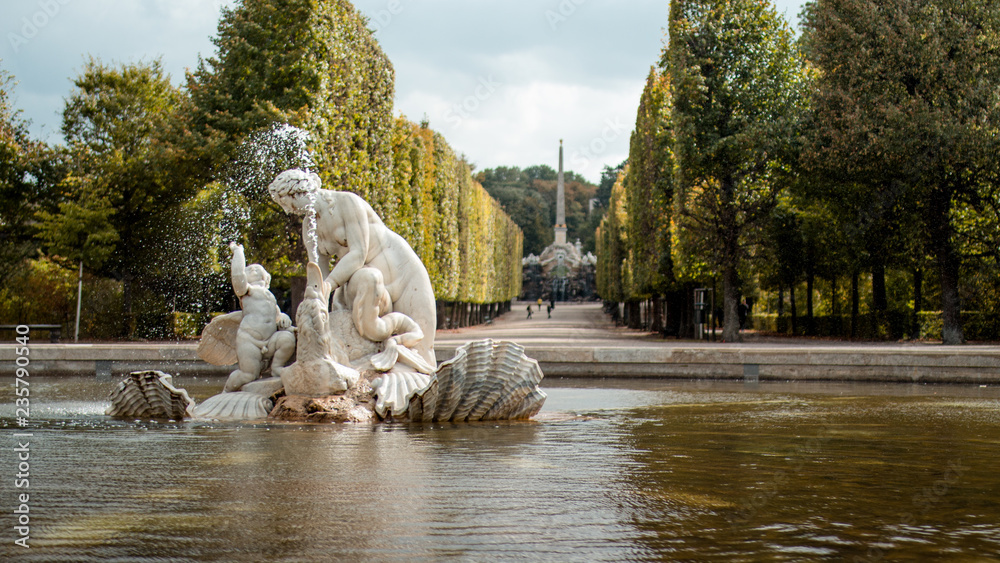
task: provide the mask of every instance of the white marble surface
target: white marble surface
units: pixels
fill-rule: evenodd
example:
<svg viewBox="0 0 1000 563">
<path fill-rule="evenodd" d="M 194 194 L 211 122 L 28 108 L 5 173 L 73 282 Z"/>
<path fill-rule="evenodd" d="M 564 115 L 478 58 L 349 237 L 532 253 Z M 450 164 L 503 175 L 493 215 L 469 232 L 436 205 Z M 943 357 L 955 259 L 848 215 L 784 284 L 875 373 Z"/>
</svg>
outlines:
<svg viewBox="0 0 1000 563">
<path fill-rule="evenodd" d="M 323 189 L 318 175 L 294 169 L 281 173 L 269 187 L 270 196 L 289 214 L 315 215 L 315 232 L 308 232 L 313 221 L 304 221 L 303 240 L 316 240 L 317 262 L 326 282 L 335 293 L 334 300 L 345 305 L 354 302 L 343 293 L 350 291 L 345 287 L 362 268 L 372 268 L 380 273 L 392 309 L 373 316 L 367 315 L 365 319 L 398 324 L 392 330 L 396 332 L 413 333 L 403 320 L 386 321 L 384 312 L 399 313 L 413 321 L 422 335 L 419 339 L 407 338 L 408 343 L 399 342 L 413 349 L 430 365 L 436 365 L 433 343 L 436 326 L 436 305 L 432 286 L 426 269 L 417 255 L 405 240 L 387 227 L 367 202 L 355 194 Z M 363 334 L 370 330 L 370 325 L 357 329 Z M 372 281 L 366 278 L 364 284 L 368 288 Z M 336 261 L 331 270 L 330 263 L 335 256 Z M 376 337 L 385 331 L 379 330 Z"/>
</svg>

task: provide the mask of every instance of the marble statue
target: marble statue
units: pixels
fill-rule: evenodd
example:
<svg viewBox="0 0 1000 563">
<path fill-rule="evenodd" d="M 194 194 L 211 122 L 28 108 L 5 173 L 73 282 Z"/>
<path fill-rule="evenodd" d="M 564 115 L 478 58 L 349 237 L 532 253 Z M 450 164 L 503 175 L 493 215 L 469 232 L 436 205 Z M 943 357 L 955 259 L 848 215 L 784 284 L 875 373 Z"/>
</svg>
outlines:
<svg viewBox="0 0 1000 563">
<path fill-rule="evenodd" d="M 276 308 L 266 272 L 259 265 L 245 266 L 242 247 L 234 246 L 233 284 L 242 304 L 236 336 L 235 352 L 227 357 L 226 332 L 212 323 L 205 329 L 198 353 L 208 360 L 239 359 L 239 367 L 230 377 L 224 392 L 209 398 L 193 410 L 196 417 L 220 420 L 246 420 L 266 417 L 312 422 L 359 422 L 371 420 L 467 421 L 529 418 L 539 411 L 546 396 L 537 386 L 543 376 L 537 364 L 515 343 L 475 342 L 459 348 L 454 358 L 438 366 L 433 349 L 437 304 L 426 268 L 406 241 L 388 228 L 365 201 L 354 194 L 321 189 L 319 176 L 297 169 L 279 174 L 268 188 L 273 199 L 287 212 L 303 216 L 303 238 L 309 251 L 304 298 L 297 308 L 295 332 L 291 341 L 280 334 L 291 324 Z M 273 353 L 272 378 L 256 381 L 262 356 Z M 284 366 L 294 348 L 295 362 Z"/>
<path fill-rule="evenodd" d="M 280 310 L 269 288 L 270 276 L 263 266 L 256 264 L 247 265 L 243 246 L 230 242 L 232 252 L 231 271 L 232 286 L 236 295 L 240 298 L 241 310 L 217 317 L 205 328 L 198 352 L 203 359 L 217 365 L 229 365 L 235 362 L 239 365 L 230 375 L 223 390 L 234 393 L 260 377 L 264 360 L 271 359 L 271 374 L 279 377 L 296 349 L 294 328 L 289 317 Z"/>
<path fill-rule="evenodd" d="M 405 314 L 392 311 L 392 303 L 381 272 L 375 268 L 364 267 L 357 270 L 339 294 L 340 301 L 335 301 L 334 306 L 350 312 L 354 325 L 360 336 L 370 341 L 380 343 L 384 351 L 370 357 L 371 366 L 376 370 L 382 372 L 391 370 L 399 361 L 421 373 L 430 374 L 436 368 L 419 355 L 413 353 L 424 339 L 424 333 L 417 322 Z"/>
<path fill-rule="evenodd" d="M 346 391 L 358 382 L 359 372 L 350 366 L 350 359 L 345 349 L 330 329 L 328 306 L 331 287 L 324 279 L 318 264 L 311 262 L 307 264 L 307 282 L 304 299 L 297 309 L 296 320 L 299 331 L 296 362 L 284 370 L 280 375 L 286 394 L 314 397 L 322 397 Z"/>
<path fill-rule="evenodd" d="M 402 237 L 388 229 L 368 203 L 353 193 L 321 189 L 321 181 L 316 174 L 292 168 L 278 175 L 268 188 L 271 196 L 287 213 L 305 216 L 310 213 L 315 219 L 315 233 L 308 232 L 311 221 L 303 221 L 303 240 L 316 239 L 316 260 L 325 279 L 335 293 L 334 299 L 344 302 L 339 294 L 359 269 L 367 267 L 380 271 L 394 312 L 400 313 L 415 321 L 424 336 L 412 344 L 414 350 L 430 365 L 437 365 L 433 345 L 436 326 L 436 306 L 433 290 L 427 270 L 417 255 Z M 332 270 L 329 265 L 333 257 L 338 258 Z"/>
</svg>

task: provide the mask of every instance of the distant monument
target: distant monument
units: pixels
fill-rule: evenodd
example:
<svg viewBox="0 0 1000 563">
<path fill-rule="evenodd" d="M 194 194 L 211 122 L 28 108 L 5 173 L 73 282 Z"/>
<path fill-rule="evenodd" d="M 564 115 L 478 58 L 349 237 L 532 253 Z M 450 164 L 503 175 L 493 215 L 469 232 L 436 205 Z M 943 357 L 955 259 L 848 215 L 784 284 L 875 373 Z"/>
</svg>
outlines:
<svg viewBox="0 0 1000 563">
<path fill-rule="evenodd" d="M 543 250 L 540 256 L 530 254 L 522 260 L 523 271 L 522 298 L 529 300 L 542 299 L 548 301 L 588 300 L 596 298 L 595 274 L 596 270 L 596 257 L 590 252 L 583 256 L 581 243 L 578 238 L 572 245 L 567 242 L 567 230 L 565 208 L 565 188 L 563 158 L 563 141 L 560 139 L 556 205 L 556 219 L 554 227 L 554 242 Z"/>
</svg>

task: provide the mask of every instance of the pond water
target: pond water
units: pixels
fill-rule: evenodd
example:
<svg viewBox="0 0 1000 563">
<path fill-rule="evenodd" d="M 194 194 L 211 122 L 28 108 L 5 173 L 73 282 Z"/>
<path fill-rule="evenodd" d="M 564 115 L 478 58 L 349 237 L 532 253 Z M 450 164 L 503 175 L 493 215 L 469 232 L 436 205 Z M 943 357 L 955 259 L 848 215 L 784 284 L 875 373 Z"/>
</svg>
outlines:
<svg viewBox="0 0 1000 563">
<path fill-rule="evenodd" d="M 13 544 L 16 472 L 13 379 L 0 379 L 0 421 L 2 425 L 0 561 L 322 561 L 326 560 L 487 561 L 841 561 L 996 560 L 1000 547 L 1000 388 L 911 385 L 738 383 L 665 381 L 544 380 L 549 400 L 533 422 L 447 425 L 346 425 L 113 422 L 102 415 L 113 381 L 31 376 L 30 550 Z M 222 378 L 177 378 L 175 382 L 201 401 L 221 388 Z"/>
</svg>

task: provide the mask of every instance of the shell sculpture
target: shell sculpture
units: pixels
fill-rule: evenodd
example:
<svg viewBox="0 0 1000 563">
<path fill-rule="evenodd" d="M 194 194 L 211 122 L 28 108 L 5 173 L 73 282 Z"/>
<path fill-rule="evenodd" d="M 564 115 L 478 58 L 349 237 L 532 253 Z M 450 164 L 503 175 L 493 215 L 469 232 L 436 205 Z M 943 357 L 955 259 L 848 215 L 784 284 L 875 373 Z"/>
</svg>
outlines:
<svg viewBox="0 0 1000 563">
<path fill-rule="evenodd" d="M 179 420 L 193 415 L 195 403 L 185 390 L 172 386 L 172 377 L 168 374 L 152 370 L 131 373 L 121 381 L 111 393 L 110 397 L 111 405 L 106 411 L 107 415 L 118 418 L 139 419 L 162 419 Z"/>
<path fill-rule="evenodd" d="M 223 421 L 240 421 L 261 419 L 266 418 L 273 407 L 270 397 L 262 394 L 243 391 L 238 392 L 227 392 L 215 395 L 205 400 L 194 409 L 194 417 L 201 419 L 211 419 Z"/>
<path fill-rule="evenodd" d="M 527 419 L 537 414 L 547 397 L 538 385 L 544 376 L 537 362 L 524 354 L 524 348 L 516 343 L 486 339 L 467 343 L 458 349 L 453 358 L 441 364 L 425 388 L 417 392 L 409 401 L 409 420 L 420 422 L 462 422 Z"/>
<path fill-rule="evenodd" d="M 242 311 L 237 311 L 214 317 L 211 321 L 203 330 L 197 349 L 198 356 L 205 361 L 213 365 L 225 366 L 236 364 L 238 360 L 235 344 L 240 323 L 242 319 Z"/>
<path fill-rule="evenodd" d="M 371 382 L 376 398 L 375 410 L 379 417 L 384 419 L 390 416 L 398 418 L 407 412 L 411 400 L 417 392 L 421 392 L 427 388 L 431 381 L 432 376 L 423 373 L 412 371 L 403 371 L 398 369 L 391 372 L 386 373 Z"/>
</svg>

